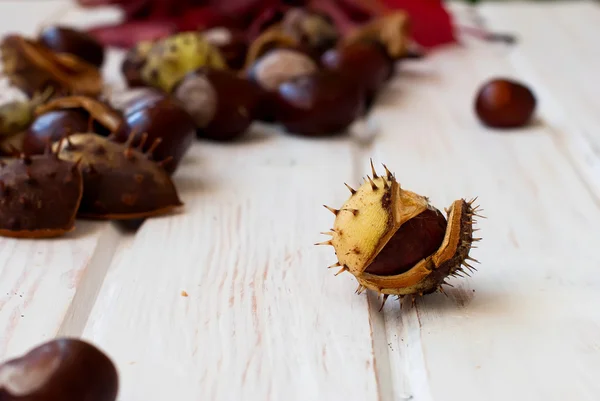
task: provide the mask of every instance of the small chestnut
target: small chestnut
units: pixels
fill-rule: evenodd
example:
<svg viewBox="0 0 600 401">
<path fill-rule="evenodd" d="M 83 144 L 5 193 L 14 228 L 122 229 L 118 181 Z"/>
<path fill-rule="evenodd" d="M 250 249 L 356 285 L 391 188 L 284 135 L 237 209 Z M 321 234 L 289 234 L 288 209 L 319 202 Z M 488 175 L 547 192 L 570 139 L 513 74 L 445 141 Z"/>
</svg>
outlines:
<svg viewBox="0 0 600 401">
<path fill-rule="evenodd" d="M 242 69 L 245 63 L 249 45 L 246 39 L 244 32 L 230 28 L 224 27 L 217 27 L 201 32 L 205 40 L 217 48 L 225 60 L 229 68 L 236 70 Z"/>
<path fill-rule="evenodd" d="M 175 95 L 194 119 L 197 129 L 197 138 L 224 141 L 229 141 L 238 138 L 245 133 L 251 124 L 258 110 L 260 99 L 259 92 L 251 82 L 229 71 L 204 67 L 192 73 L 188 74 L 175 90 Z"/>
<path fill-rule="evenodd" d="M 268 91 L 277 91 L 280 84 L 286 81 L 299 76 L 311 74 L 318 70 L 317 64 L 309 57 L 301 52 L 289 49 L 281 49 L 277 48 L 269 51 L 257 60 L 251 67 L 248 72 L 249 79 L 255 82 L 264 89 Z"/>
<path fill-rule="evenodd" d="M 115 401 L 117 396 L 119 385 L 118 373 L 112 361 L 101 350 L 86 342 L 77 339 L 61 338 L 46 343 L 35 348 L 23 356 L 6 362 L 0 366 L 0 401 Z"/>
<path fill-rule="evenodd" d="M 73 109 L 57 110 L 47 112 L 36 117 L 32 124 L 26 132 L 23 141 L 23 151 L 27 154 L 43 154 L 48 144 L 59 140 L 67 133 L 88 132 L 89 119 L 85 114 Z"/>
<path fill-rule="evenodd" d="M 534 94 L 528 87 L 521 83 L 511 79 L 499 78 L 488 80 L 477 92 L 475 103 L 475 111 L 480 121 L 487 126 L 495 128 L 515 128 L 525 126 L 531 119 L 535 111 L 537 102 Z"/>
<path fill-rule="evenodd" d="M 43 45 L 57 53 L 68 53 L 74 55 L 83 60 L 97 67 L 102 67 L 105 55 L 103 46 L 94 38 L 85 32 L 69 27 L 56 25 L 45 28 L 40 34 L 38 40 Z"/>
<path fill-rule="evenodd" d="M 148 53 L 149 53 L 152 47 L 152 42 L 142 42 L 127 51 L 121 65 L 121 71 L 128 86 L 132 88 L 137 87 L 148 86 L 142 76 L 142 70 L 146 62 Z"/>
<path fill-rule="evenodd" d="M 324 67 L 345 75 L 350 79 L 362 84 L 364 87 L 368 104 L 373 100 L 377 93 L 383 85 L 391 76 L 394 70 L 394 64 L 387 54 L 384 47 L 375 42 L 355 42 L 348 45 L 327 51 L 320 60 Z"/>
<path fill-rule="evenodd" d="M 116 136 L 118 141 L 126 142 L 132 134 L 131 143 L 134 147 L 142 144 L 142 151 L 148 151 L 158 138 L 160 141 L 154 149 L 153 154 L 155 160 L 161 160 L 172 157 L 171 162 L 165 166 L 165 170 L 170 173 L 174 173 L 179 163 L 191 146 L 195 137 L 195 126 L 192 118 L 175 98 L 165 94 L 160 95 L 155 91 L 146 96 L 142 96 L 125 108 L 123 114 L 126 122 L 124 128 L 118 132 Z"/>
<path fill-rule="evenodd" d="M 365 102 L 364 90 L 358 84 L 342 75 L 329 71 L 321 71 L 314 74 L 299 77 L 281 84 L 278 91 L 279 99 L 277 103 L 277 113 L 278 121 L 291 133 L 308 136 L 326 136 L 338 134 L 346 129 L 363 113 Z"/>
</svg>

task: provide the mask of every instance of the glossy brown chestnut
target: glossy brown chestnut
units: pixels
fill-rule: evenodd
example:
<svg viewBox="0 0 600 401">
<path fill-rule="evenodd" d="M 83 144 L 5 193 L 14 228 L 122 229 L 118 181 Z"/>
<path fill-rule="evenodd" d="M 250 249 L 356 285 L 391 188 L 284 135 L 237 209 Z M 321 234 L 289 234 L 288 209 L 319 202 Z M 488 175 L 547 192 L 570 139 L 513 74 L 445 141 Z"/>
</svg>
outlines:
<svg viewBox="0 0 600 401">
<path fill-rule="evenodd" d="M 104 47 L 94 38 L 85 32 L 65 26 L 49 26 L 40 33 L 38 40 L 41 44 L 58 53 L 68 53 L 74 55 L 83 60 L 97 67 L 102 67 L 104 60 Z"/>
<path fill-rule="evenodd" d="M 332 49 L 326 52 L 322 57 L 321 62 L 324 67 L 345 75 L 350 79 L 356 81 L 364 86 L 367 102 L 370 103 L 383 85 L 391 76 L 393 72 L 393 63 L 382 46 L 376 43 L 362 42 L 356 42 L 337 49 Z"/>
<path fill-rule="evenodd" d="M 100 350 L 91 344 L 77 339 L 61 338 L 44 344 L 32 350 L 21 357 L 8 361 L 0 366 L 0 401 L 112 401 L 116 400 L 119 386 L 118 373 L 112 361 Z"/>
<path fill-rule="evenodd" d="M 480 121 L 487 126 L 495 128 L 515 128 L 524 126 L 530 121 L 535 111 L 537 102 L 534 94 L 528 87 L 521 83 L 510 79 L 496 78 L 485 83 L 479 90 L 476 96 L 475 105 L 475 111 Z"/>
<path fill-rule="evenodd" d="M 142 76 L 142 69 L 145 64 L 147 59 L 147 55 L 152 47 L 152 43 L 148 42 L 143 42 L 130 49 L 126 54 L 121 65 L 121 71 L 129 87 L 133 88 L 134 87 L 147 86 L 147 85 Z"/>
<path fill-rule="evenodd" d="M 172 156 L 172 161 L 165 168 L 167 172 L 174 173 L 179 163 L 191 146 L 195 137 L 195 124 L 191 117 L 176 99 L 168 95 L 159 96 L 156 91 L 147 96 L 143 96 L 128 106 L 123 113 L 126 122 L 125 129 L 118 131 L 117 140 L 121 142 L 126 142 L 132 134 L 131 142 L 133 146 L 138 146 L 144 138 L 146 138 L 141 150 L 147 151 L 157 139 L 161 140 L 159 145 L 155 148 L 153 153 L 156 160 L 162 160 Z"/>
<path fill-rule="evenodd" d="M 89 118 L 83 113 L 77 110 L 55 110 L 39 115 L 33 122 L 25 134 L 23 142 L 23 151 L 27 154 L 43 154 L 47 145 L 48 141 L 53 142 L 57 141 L 66 134 L 81 132 L 87 132 Z"/>
<path fill-rule="evenodd" d="M 322 71 L 314 74 L 300 77 L 281 84 L 279 88 L 279 98 L 277 110 L 278 121 L 291 133 L 307 136 L 326 136 L 338 134 L 346 129 L 363 113 L 365 101 L 364 90 L 353 81 L 339 74 L 329 71 Z"/>
<path fill-rule="evenodd" d="M 252 83 L 229 71 L 213 69 L 205 67 L 190 74 L 179 84 L 175 91 L 175 95 L 194 119 L 197 129 L 197 138 L 224 141 L 228 141 L 238 138 L 246 132 L 253 120 L 258 108 L 260 100 L 259 93 Z"/>
<path fill-rule="evenodd" d="M 431 255 L 441 247 L 446 232 L 447 222 L 443 214 L 436 209 L 429 208 L 402 225 L 372 262 L 365 270 L 366 273 L 382 276 L 391 276 L 403 273 L 412 268 L 417 262 Z"/>
<path fill-rule="evenodd" d="M 217 27 L 203 32 L 202 33 L 205 39 L 214 46 L 217 47 L 230 69 L 239 70 L 244 66 L 249 46 L 244 32 L 230 28 L 224 27 Z"/>
</svg>

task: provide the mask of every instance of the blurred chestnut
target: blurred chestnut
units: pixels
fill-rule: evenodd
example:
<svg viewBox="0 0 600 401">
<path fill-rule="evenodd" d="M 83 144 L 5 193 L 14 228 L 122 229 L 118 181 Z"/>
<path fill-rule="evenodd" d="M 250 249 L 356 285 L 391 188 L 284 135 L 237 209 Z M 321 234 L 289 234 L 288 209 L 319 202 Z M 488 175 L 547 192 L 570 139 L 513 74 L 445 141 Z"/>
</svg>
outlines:
<svg viewBox="0 0 600 401">
<path fill-rule="evenodd" d="M 329 71 L 321 71 L 315 74 L 299 77 L 281 84 L 278 91 L 279 97 L 277 112 L 278 121 L 291 133 L 307 136 L 326 136 L 338 134 L 346 129 L 363 113 L 365 100 L 363 89 L 353 81 L 342 75 Z"/>
<path fill-rule="evenodd" d="M 38 40 L 41 44 L 58 53 L 68 53 L 74 55 L 83 60 L 97 67 L 102 67 L 105 55 L 103 46 L 94 38 L 85 32 L 68 27 L 62 26 L 49 26 L 40 33 Z"/>
<path fill-rule="evenodd" d="M 383 85 L 391 76 L 394 70 L 394 65 L 382 46 L 373 42 L 355 42 L 346 46 L 336 49 L 332 49 L 326 52 L 322 57 L 321 62 L 324 67 L 345 75 L 350 79 L 360 83 L 364 88 L 367 99 L 367 103 L 371 103 L 379 90 Z"/>
<path fill-rule="evenodd" d="M 295 38 L 301 48 L 305 49 L 313 57 L 317 59 L 326 51 L 336 46 L 339 39 L 340 35 L 332 19 L 326 14 L 313 10 L 297 7 L 288 10 L 285 14 L 279 25 L 281 30 L 286 34 Z"/>
<path fill-rule="evenodd" d="M 202 34 L 206 40 L 214 46 L 218 48 L 221 54 L 224 58 L 229 68 L 236 70 L 242 69 L 245 63 L 248 45 L 244 32 L 225 27 L 216 27 L 202 32 Z"/>
<path fill-rule="evenodd" d="M 253 65 L 248 69 L 248 79 L 259 87 L 261 91 L 261 101 L 260 108 L 257 114 L 257 119 L 262 121 L 271 122 L 275 121 L 276 117 L 274 113 L 276 100 L 275 95 L 280 84 L 286 81 L 302 75 L 312 74 L 318 70 L 317 64 L 307 55 L 292 49 L 277 48 L 269 51 L 255 61 Z"/>
<path fill-rule="evenodd" d="M 482 123 L 490 127 L 497 128 L 512 128 L 521 127 L 527 124 L 531 119 L 535 111 L 537 101 L 535 96 L 531 90 L 523 84 L 514 80 L 501 78 L 497 78 L 487 81 L 478 91 L 475 102 L 475 110 L 478 117 Z"/>
<path fill-rule="evenodd" d="M 124 129 L 119 131 L 116 139 L 124 143 L 132 135 L 131 144 L 138 147 L 145 136 L 146 140 L 141 149 L 145 151 L 151 148 L 156 140 L 161 139 L 153 151 L 154 160 L 162 160 L 172 157 L 171 162 L 164 166 L 168 173 L 174 173 L 179 163 L 191 146 L 195 137 L 195 128 L 194 121 L 177 100 L 167 94 L 160 96 L 155 92 L 148 96 L 143 96 L 130 104 L 123 112 L 126 123 Z"/>
<path fill-rule="evenodd" d="M 251 82 L 229 71 L 213 69 L 205 67 L 188 74 L 175 90 L 175 95 L 194 119 L 197 129 L 197 137 L 207 139 L 225 141 L 236 139 L 245 133 L 254 119 L 261 99 L 258 91 Z"/>
<path fill-rule="evenodd" d="M 25 134 L 23 142 L 23 151 L 27 154 L 43 154 L 48 144 L 48 141 L 53 142 L 60 140 L 66 134 L 68 134 L 88 131 L 89 118 L 85 114 L 73 109 L 59 110 L 52 111 L 39 115 L 33 122 Z"/>
<path fill-rule="evenodd" d="M 121 65 L 121 71 L 129 87 L 134 87 L 147 86 L 147 85 L 142 77 L 142 69 L 146 62 L 147 56 L 152 46 L 152 42 L 142 42 L 127 51 Z"/>
<path fill-rule="evenodd" d="M 100 350 L 91 344 L 75 339 L 61 338 L 44 344 L 35 348 L 24 355 L 6 362 L 0 366 L 0 401 L 115 401 L 117 396 L 119 385 L 118 373 L 112 361 Z"/>
</svg>

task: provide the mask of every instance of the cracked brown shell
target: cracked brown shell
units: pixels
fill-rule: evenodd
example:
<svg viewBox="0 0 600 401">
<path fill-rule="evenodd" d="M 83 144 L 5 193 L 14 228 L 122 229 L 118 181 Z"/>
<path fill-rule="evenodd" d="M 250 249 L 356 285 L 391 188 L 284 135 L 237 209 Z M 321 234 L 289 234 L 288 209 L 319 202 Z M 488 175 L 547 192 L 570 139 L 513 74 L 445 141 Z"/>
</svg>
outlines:
<svg viewBox="0 0 600 401">
<path fill-rule="evenodd" d="M 84 190 L 78 216 L 93 219 L 106 219 L 123 220 L 144 218 L 167 213 L 182 205 L 176 189 L 169 176 L 162 166 L 166 160 L 161 163 L 154 162 L 150 156 L 159 141 L 154 144 L 146 154 L 126 144 L 116 143 L 107 138 L 91 133 L 78 133 L 68 137 L 62 144 L 54 144 L 59 150 L 59 158 L 71 161 L 80 160 L 84 184 Z"/>
<path fill-rule="evenodd" d="M 44 238 L 60 236 L 74 229 L 75 217 L 83 194 L 83 179 L 76 163 L 60 160 L 54 153 L 45 155 L 23 156 L 18 159 L 7 160 L 0 163 L 0 235 L 9 237 L 32 238 Z"/>
<path fill-rule="evenodd" d="M 35 41 L 14 34 L 6 36 L 0 45 L 0 50 L 4 71 L 11 83 L 30 96 L 50 88 L 54 89 L 57 95 L 76 94 L 94 96 L 100 95 L 102 88 L 102 77 L 98 68 L 70 54 L 64 53 L 56 53 Z"/>
<path fill-rule="evenodd" d="M 447 277 L 468 274 L 465 269 L 475 269 L 468 261 L 478 262 L 469 256 L 473 243 L 481 239 L 473 237 L 475 219 L 479 208 L 464 199 L 455 200 L 447 210 L 447 219 L 429 203 L 428 198 L 402 188 L 387 168 L 385 176 L 378 176 L 373 167 L 373 178 L 368 176 L 364 183 L 356 190 L 349 187 L 351 195 L 339 210 L 325 206 L 336 215 L 332 230 L 322 233 L 331 236 L 330 240 L 317 245 L 333 245 L 338 260 L 332 267 L 342 267 L 338 273 L 349 271 L 358 281 L 358 293 L 368 289 L 384 295 L 384 301 L 391 295 L 417 297 L 437 291 L 443 292 L 442 286 L 447 284 Z"/>
</svg>

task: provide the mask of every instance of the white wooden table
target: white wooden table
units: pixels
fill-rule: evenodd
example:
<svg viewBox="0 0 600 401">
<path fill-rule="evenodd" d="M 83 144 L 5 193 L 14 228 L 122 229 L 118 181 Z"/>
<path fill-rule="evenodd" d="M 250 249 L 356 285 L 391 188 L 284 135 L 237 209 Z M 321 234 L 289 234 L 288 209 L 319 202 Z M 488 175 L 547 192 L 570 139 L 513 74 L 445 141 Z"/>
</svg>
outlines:
<svg viewBox="0 0 600 401">
<path fill-rule="evenodd" d="M 182 214 L 148 220 L 134 234 L 109 223 L 78 222 L 77 230 L 66 238 L 39 241 L 0 239 L 0 358 L 6 360 L 56 336 L 78 336 L 93 342 L 108 353 L 118 366 L 121 382 L 119 401 L 210 400 L 358 400 L 478 401 L 593 400 L 600 399 L 600 237 L 600 6 L 591 2 L 485 4 L 476 11 L 490 30 L 516 33 L 521 41 L 514 47 L 468 40 L 457 46 L 441 49 L 425 60 L 406 64 L 384 92 L 369 119 L 377 135 L 366 141 L 356 137 L 312 140 L 282 135 L 267 126 L 256 126 L 247 140 L 236 144 L 197 143 L 174 178 L 187 207 Z M 398 302 L 390 300 L 379 313 L 380 302 L 374 294 L 355 295 L 356 282 L 349 273 L 336 277 L 324 267 L 334 261 L 333 251 L 312 246 L 334 220 L 322 204 L 340 205 L 348 195 L 343 183 L 356 184 L 368 170 L 369 158 L 388 164 L 403 186 L 428 196 L 439 209 L 462 197 L 478 196 L 488 218 L 480 223 L 484 239 L 474 254 L 482 263 L 473 278 L 452 280 L 448 295 L 434 294 L 401 311 Z M 530 84 L 539 98 L 538 121 L 527 129 L 506 133 L 483 129 L 471 110 L 476 87 L 495 74 L 518 78 Z M 66 1 L 0 1 L 0 34 L 15 30 L 32 35 L 41 24 L 58 21 L 78 25 L 117 16 L 109 10 L 91 17 Z M 107 79 L 116 84 L 120 54 L 114 53 L 105 69 Z M 458 18 L 466 17 L 465 9 L 454 5 Z"/>
</svg>

